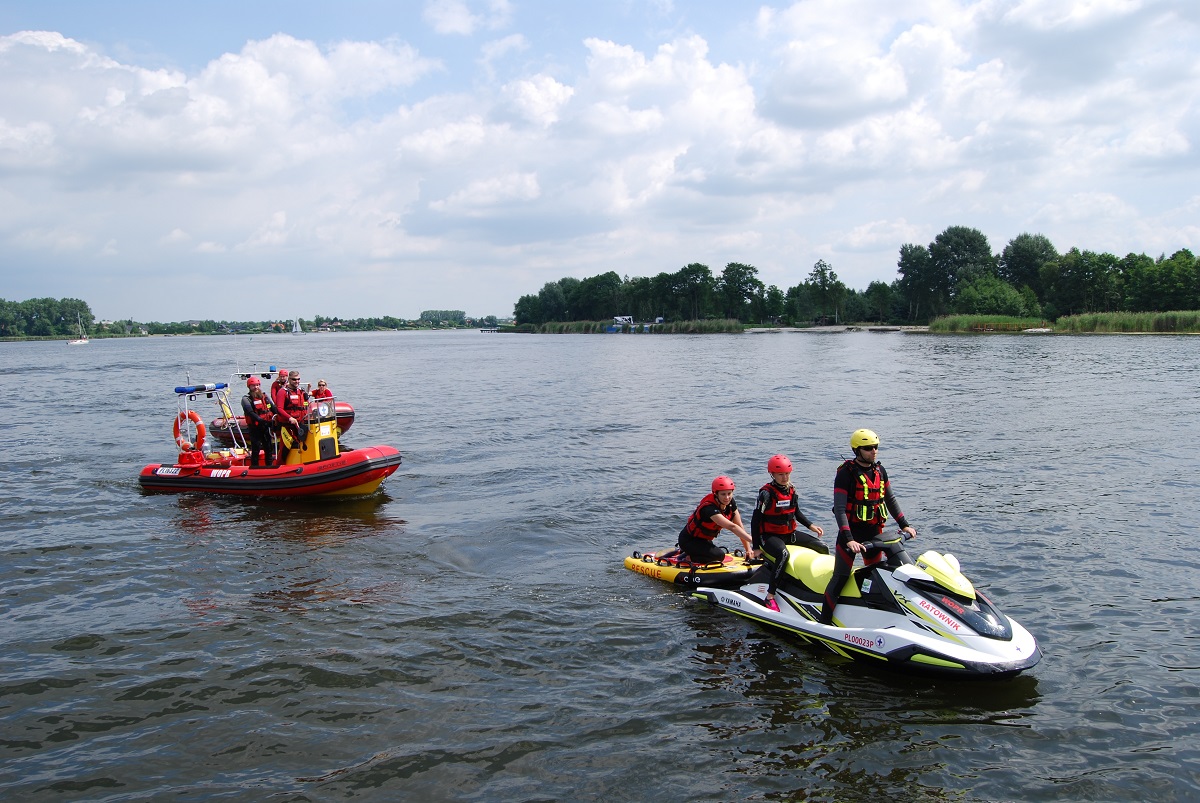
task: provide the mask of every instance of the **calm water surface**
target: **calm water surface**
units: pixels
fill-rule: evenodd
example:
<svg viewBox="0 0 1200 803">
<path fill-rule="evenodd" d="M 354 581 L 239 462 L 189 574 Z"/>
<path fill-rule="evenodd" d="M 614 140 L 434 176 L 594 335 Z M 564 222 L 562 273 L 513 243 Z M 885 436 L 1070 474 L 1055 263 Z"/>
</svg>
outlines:
<svg viewBox="0 0 1200 803">
<path fill-rule="evenodd" d="M 0 794 L 11 800 L 1013 800 L 1200 799 L 1200 561 L 1196 556 L 1200 343 L 1195 337 L 949 337 L 867 333 L 716 336 L 504 336 L 454 332 L 97 341 L 74 349 L 59 343 L 0 344 L 5 413 L 0 424 L 0 580 Z M 1033 671 L 1008 682 L 925 681 L 872 671 L 785 639 L 621 567 L 628 552 L 667 546 L 716 473 L 731 474 L 747 507 L 773 453 L 790 454 L 806 512 L 829 530 L 832 475 L 856 427 L 876 429 L 903 508 L 920 532 L 919 547 L 955 552 L 974 581 L 1039 638 L 1046 657 Z M 135 479 L 142 464 L 170 458 L 175 384 L 225 380 L 235 368 L 271 362 L 323 378 L 358 410 L 350 444 L 390 443 L 406 460 L 373 498 L 327 505 L 142 494 Z"/>
</svg>

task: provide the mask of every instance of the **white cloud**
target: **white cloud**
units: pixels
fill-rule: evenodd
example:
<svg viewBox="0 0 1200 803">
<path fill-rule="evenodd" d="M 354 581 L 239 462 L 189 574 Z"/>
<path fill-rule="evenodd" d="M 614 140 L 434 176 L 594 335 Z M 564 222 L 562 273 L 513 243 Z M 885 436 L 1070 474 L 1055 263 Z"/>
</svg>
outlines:
<svg viewBox="0 0 1200 803">
<path fill-rule="evenodd" d="M 1041 3 L 935 0 L 886 6 L 861 0 L 809 0 L 751 11 L 722 5 L 724 28 L 663 38 L 586 26 L 566 41 L 530 24 L 509 3 L 428 3 L 424 19 L 444 35 L 498 37 L 476 43 L 444 38 L 429 52 L 401 40 L 312 42 L 283 33 L 252 41 L 193 70 L 149 68 L 55 33 L 19 33 L 0 40 L 0 260 L 57 266 L 17 277 L 6 295 L 95 297 L 96 312 L 163 320 L 191 316 L 154 292 L 153 265 L 208 270 L 216 254 L 228 270 L 301 276 L 341 265 L 359 289 L 326 314 L 416 314 L 422 308 L 464 307 L 480 314 L 509 312 L 516 298 L 564 275 L 595 275 L 619 261 L 629 275 L 651 275 L 698 260 L 718 270 L 729 260 L 755 264 L 769 283 L 795 285 L 821 257 L 852 287 L 894 278 L 894 254 L 903 242 L 926 242 L 949 225 L 979 226 L 998 248 L 1022 231 L 1042 231 L 1058 246 L 1126 250 L 1200 248 L 1194 217 L 1197 121 L 1196 21 L 1168 3 Z M 143 312 L 91 279 L 96 254 L 120 250 L 104 269 L 138 271 Z M 239 297 L 216 316 L 253 317 L 254 303 Z M 1104 69 L 1069 67 L 1076 57 L 1089 63 L 1104 55 Z M 1025 41 L 1056 44 L 1053 59 Z"/>
<path fill-rule="evenodd" d="M 424 11 L 424 17 L 437 33 L 444 34 L 471 35 L 481 28 L 497 29 L 506 26 L 511 19 L 512 7 L 508 0 L 489 0 L 474 5 L 480 8 L 478 13 L 472 10 L 472 6 L 465 0 L 427 0 Z"/>
<path fill-rule="evenodd" d="M 882 220 L 872 221 L 855 227 L 840 237 L 833 245 L 835 251 L 865 252 L 894 251 L 896 243 L 908 243 L 920 241 L 922 232 L 903 218 L 893 220 Z"/>
<path fill-rule="evenodd" d="M 503 88 L 503 94 L 522 117 L 535 124 L 544 127 L 550 126 L 559 119 L 559 111 L 569 100 L 574 93 L 574 88 L 562 84 L 549 76 L 539 75 L 524 79 L 510 83 Z"/>
<path fill-rule="evenodd" d="M 471 215 L 478 214 L 480 210 L 514 202 L 531 201 L 541 196 L 536 174 L 526 174 L 512 174 L 473 181 L 466 187 L 443 200 L 431 202 L 430 207 L 438 212 L 459 211 Z"/>
</svg>

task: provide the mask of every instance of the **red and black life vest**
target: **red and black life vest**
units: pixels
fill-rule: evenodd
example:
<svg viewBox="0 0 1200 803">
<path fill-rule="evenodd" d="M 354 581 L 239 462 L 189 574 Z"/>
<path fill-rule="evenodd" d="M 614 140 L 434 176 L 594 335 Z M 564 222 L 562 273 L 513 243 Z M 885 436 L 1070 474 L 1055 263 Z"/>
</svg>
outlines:
<svg viewBox="0 0 1200 803">
<path fill-rule="evenodd" d="M 782 490 L 774 483 L 768 483 L 759 490 L 768 492 L 769 501 L 765 509 L 760 509 L 761 532 L 765 535 L 775 535 L 788 536 L 795 532 L 796 526 L 797 495 L 794 486 L 789 485 L 786 490 Z"/>
<path fill-rule="evenodd" d="M 690 536 L 707 540 L 714 540 L 722 528 L 710 520 L 702 520 L 701 515 L 702 508 L 712 505 L 723 515 L 735 507 L 732 500 L 729 505 L 722 509 L 717 501 L 714 494 L 710 493 L 703 498 L 695 510 L 688 519 L 684 529 Z"/>
<path fill-rule="evenodd" d="M 888 520 L 888 509 L 884 498 L 885 490 L 882 470 L 877 462 L 870 468 L 865 469 L 854 460 L 847 460 L 843 465 L 843 470 L 852 469 L 852 474 L 855 478 L 853 486 L 854 492 L 848 499 L 846 509 L 849 521 L 881 525 Z"/>
<path fill-rule="evenodd" d="M 306 416 L 308 407 L 305 392 L 298 388 L 294 390 L 286 388 L 280 393 L 280 399 L 282 400 L 281 411 L 298 419 L 302 419 Z"/>
<path fill-rule="evenodd" d="M 247 416 L 247 422 L 249 426 L 254 427 L 262 426 L 273 417 L 274 408 L 266 397 L 262 396 L 255 398 L 252 396 L 247 396 L 256 417 L 252 416 Z"/>
</svg>

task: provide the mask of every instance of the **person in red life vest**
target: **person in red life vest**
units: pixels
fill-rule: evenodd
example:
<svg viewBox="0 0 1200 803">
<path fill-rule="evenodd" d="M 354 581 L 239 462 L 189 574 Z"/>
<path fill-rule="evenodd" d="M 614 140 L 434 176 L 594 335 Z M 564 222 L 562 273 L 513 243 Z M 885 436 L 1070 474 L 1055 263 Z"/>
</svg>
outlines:
<svg viewBox="0 0 1200 803">
<path fill-rule="evenodd" d="M 855 455 L 854 460 L 845 460 L 835 474 L 833 511 L 839 527 L 836 545 L 833 575 L 825 590 L 820 622 L 827 625 L 833 625 L 833 615 L 841 590 L 852 573 L 855 555 L 864 553 L 864 560 L 868 560 L 866 543 L 876 539 L 882 532 L 889 515 L 895 518 L 902 532 L 911 538 L 917 535 L 901 511 L 884 467 L 876 460 L 880 441 L 876 433 L 867 429 L 858 429 L 851 435 L 850 443 Z M 889 557 L 899 557 L 905 550 L 897 544 L 887 549 Z"/>
<path fill-rule="evenodd" d="M 774 595 L 787 563 L 786 545 L 799 545 L 827 555 L 829 550 L 817 538 L 824 535 L 824 530 L 810 521 L 798 508 L 798 493 L 791 483 L 792 463 L 787 456 L 779 454 L 768 459 L 767 469 L 772 481 L 761 487 L 751 521 L 751 531 L 754 547 L 761 552 L 772 567 L 772 576 L 768 586 L 765 603 L 770 610 L 779 611 Z M 797 523 L 815 533 L 817 537 L 798 531 Z"/>
<path fill-rule="evenodd" d="M 327 398 L 333 398 L 334 395 L 324 379 L 318 379 L 317 388 L 312 393 L 312 398 L 316 399 Z"/>
<path fill-rule="evenodd" d="M 301 443 L 306 438 L 308 405 L 310 398 L 306 390 L 300 387 L 300 375 L 298 370 L 291 370 L 288 376 L 288 382 L 278 393 L 275 400 L 277 422 L 281 427 L 286 425 L 296 441 Z M 279 452 L 279 465 L 284 462 L 289 449 L 281 444 Z"/>
<path fill-rule="evenodd" d="M 247 380 L 248 393 L 242 399 L 242 410 L 246 421 L 249 438 L 250 458 L 250 467 L 258 467 L 260 451 L 263 456 L 263 463 L 268 466 L 274 464 L 274 441 L 272 431 L 275 415 L 274 405 L 262 390 L 260 378 L 251 375 Z"/>
<path fill-rule="evenodd" d="M 270 386 L 268 393 L 268 397 L 273 404 L 278 408 L 278 398 L 280 390 L 285 386 L 288 380 L 289 372 L 285 369 L 280 369 L 277 373 L 275 378 Z"/>
<path fill-rule="evenodd" d="M 713 480 L 711 487 L 712 492 L 704 497 L 688 519 L 679 535 L 678 545 L 691 560 L 698 563 L 722 562 L 726 551 L 712 543 L 722 529 L 730 530 L 741 540 L 748 556 L 752 556 L 752 539 L 743 526 L 741 516 L 733 497 L 735 483 L 730 477 L 722 475 Z"/>
</svg>

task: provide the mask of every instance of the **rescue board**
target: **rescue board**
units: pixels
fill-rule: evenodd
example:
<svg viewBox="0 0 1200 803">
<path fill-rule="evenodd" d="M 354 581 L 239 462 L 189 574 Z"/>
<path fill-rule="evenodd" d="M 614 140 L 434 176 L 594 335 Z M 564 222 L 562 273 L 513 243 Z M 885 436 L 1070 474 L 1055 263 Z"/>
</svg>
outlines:
<svg viewBox="0 0 1200 803">
<path fill-rule="evenodd" d="M 736 585 L 743 584 L 762 566 L 762 561 L 747 559 L 739 550 L 725 556 L 722 562 L 693 563 L 678 547 L 652 552 L 641 553 L 636 551 L 624 559 L 625 569 L 683 587 Z"/>
</svg>

